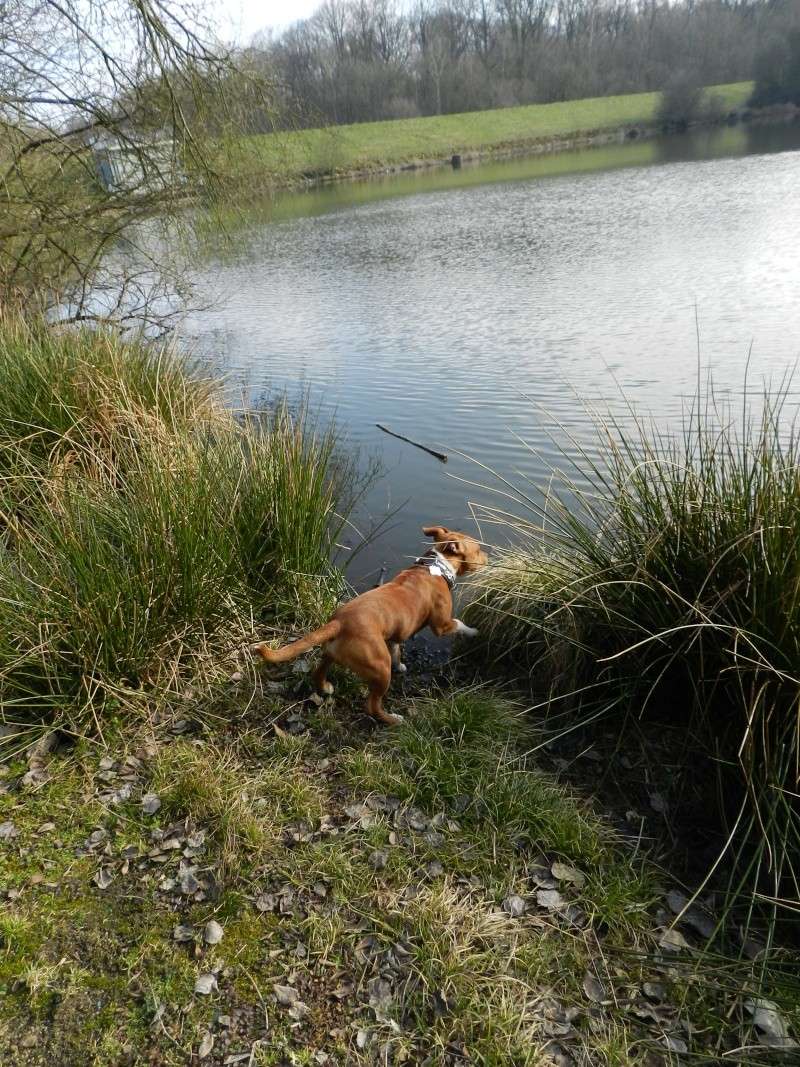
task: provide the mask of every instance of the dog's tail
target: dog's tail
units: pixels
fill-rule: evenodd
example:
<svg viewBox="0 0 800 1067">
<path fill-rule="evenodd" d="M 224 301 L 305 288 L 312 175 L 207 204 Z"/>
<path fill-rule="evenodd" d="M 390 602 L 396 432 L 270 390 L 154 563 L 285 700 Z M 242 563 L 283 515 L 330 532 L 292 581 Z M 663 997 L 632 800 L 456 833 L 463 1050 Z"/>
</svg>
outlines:
<svg viewBox="0 0 800 1067">
<path fill-rule="evenodd" d="M 253 652 L 269 663 L 281 663 L 293 660 L 309 649 L 331 640 L 337 636 L 341 629 L 341 621 L 333 619 L 320 628 L 293 642 L 279 649 L 270 649 L 265 642 L 251 646 Z"/>
</svg>

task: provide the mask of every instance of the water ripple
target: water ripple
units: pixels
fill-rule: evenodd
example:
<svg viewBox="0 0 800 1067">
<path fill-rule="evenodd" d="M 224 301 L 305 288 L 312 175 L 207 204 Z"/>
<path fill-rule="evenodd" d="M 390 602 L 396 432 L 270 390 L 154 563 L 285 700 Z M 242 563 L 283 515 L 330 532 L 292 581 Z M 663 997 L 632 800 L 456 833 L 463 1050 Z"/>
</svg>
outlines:
<svg viewBox="0 0 800 1067">
<path fill-rule="evenodd" d="M 377 432 L 376 421 L 446 451 L 465 452 L 507 476 L 546 480 L 547 464 L 518 442 L 517 433 L 552 462 L 558 454 L 549 438 L 553 419 L 587 443 L 594 436 L 586 404 L 623 411 L 621 393 L 665 420 L 678 420 L 682 399 L 696 387 L 698 327 L 703 365 L 713 367 L 717 388 L 735 395 L 741 388 L 748 352 L 752 346 L 751 377 L 782 374 L 800 355 L 800 197 L 800 152 L 790 152 L 482 185 L 408 196 L 260 226 L 249 234 L 240 260 L 212 259 L 198 270 L 198 287 L 223 296 L 221 304 L 191 319 L 186 330 L 196 346 L 229 372 L 234 393 L 246 379 L 250 391 L 308 389 L 313 404 L 334 412 L 353 443 L 383 452 L 388 473 L 366 502 L 373 518 L 408 500 L 395 528 L 362 559 L 362 572 L 415 551 L 422 521 L 466 522 L 469 500 L 492 499 L 484 490 L 470 490 L 451 475 L 485 481 L 487 475 L 457 456 L 445 469 L 422 453 Z"/>
</svg>

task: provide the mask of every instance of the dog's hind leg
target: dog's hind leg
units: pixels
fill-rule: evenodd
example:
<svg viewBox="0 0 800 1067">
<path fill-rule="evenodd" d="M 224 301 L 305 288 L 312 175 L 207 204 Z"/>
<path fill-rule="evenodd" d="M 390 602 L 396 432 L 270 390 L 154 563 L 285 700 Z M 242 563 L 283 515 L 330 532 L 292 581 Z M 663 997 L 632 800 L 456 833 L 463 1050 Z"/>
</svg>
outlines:
<svg viewBox="0 0 800 1067">
<path fill-rule="evenodd" d="M 406 673 L 407 669 L 406 665 L 401 660 L 402 645 L 398 642 L 391 642 L 389 646 L 391 657 L 392 666 L 393 670 L 399 673 Z"/>
<path fill-rule="evenodd" d="M 369 714 L 381 722 L 392 725 L 402 722 L 402 716 L 387 712 L 383 707 L 383 698 L 389 687 L 391 679 L 391 659 L 388 648 L 384 646 L 382 655 L 371 657 L 369 662 L 359 666 L 357 672 L 363 680 L 367 682 L 369 689 L 367 701 L 367 710 Z"/>
<path fill-rule="evenodd" d="M 369 683 L 369 692 L 367 700 L 367 710 L 369 714 L 381 722 L 392 725 L 400 723 L 404 720 L 401 715 L 390 713 L 383 708 L 383 697 L 388 689 L 391 675 L 390 669 L 381 679 L 377 677 Z"/>
<path fill-rule="evenodd" d="M 312 676 L 313 683 L 318 693 L 329 695 L 334 692 L 334 687 L 331 682 L 327 680 L 327 672 L 333 661 L 332 657 L 324 652 L 319 664 Z"/>
<path fill-rule="evenodd" d="M 367 684 L 369 690 L 366 711 L 373 717 L 386 724 L 395 724 L 402 721 L 402 716 L 391 714 L 384 710 L 382 700 L 390 685 L 392 661 L 387 643 L 381 639 L 363 640 L 345 645 L 339 644 L 334 653 L 336 662 L 350 669 Z"/>
</svg>

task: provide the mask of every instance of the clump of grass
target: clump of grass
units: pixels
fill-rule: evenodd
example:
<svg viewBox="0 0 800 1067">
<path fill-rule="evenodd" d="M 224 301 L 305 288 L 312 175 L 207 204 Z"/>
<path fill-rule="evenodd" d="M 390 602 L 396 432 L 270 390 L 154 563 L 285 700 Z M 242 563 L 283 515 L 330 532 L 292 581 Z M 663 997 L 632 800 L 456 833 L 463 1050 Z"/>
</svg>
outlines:
<svg viewBox="0 0 800 1067">
<path fill-rule="evenodd" d="M 507 856 L 507 877 L 521 849 L 561 857 L 588 872 L 586 899 L 595 915 L 612 925 L 625 924 L 641 914 L 655 893 L 648 875 L 619 847 L 609 826 L 525 757 L 525 750 L 534 747 L 538 739 L 523 708 L 501 698 L 494 691 L 478 689 L 461 690 L 450 696 L 418 702 L 410 719 L 395 730 L 384 743 L 348 752 L 343 760 L 344 773 L 357 787 L 396 795 L 433 813 L 443 810 L 457 813 L 457 820 L 480 842 L 476 856 Z"/>
<path fill-rule="evenodd" d="M 146 438 L 153 429 L 164 431 L 184 430 L 198 420 L 205 422 L 224 416 L 216 382 L 200 373 L 200 368 L 171 349 L 134 340 L 122 341 L 116 333 L 60 331 L 40 321 L 9 315 L 0 320 L 0 439 L 5 447 L 24 443 L 26 453 L 45 459 L 63 458 L 68 450 L 110 443 L 124 427 Z"/>
<path fill-rule="evenodd" d="M 335 430 L 317 431 L 306 415 L 281 405 L 259 417 L 238 418 L 222 407 L 214 385 L 193 376 L 192 369 L 178 354 L 96 333 L 63 334 L 13 321 L 0 323 L 0 703 L 20 714 L 57 708 L 79 729 L 124 691 L 153 682 L 178 686 L 186 668 L 226 639 L 233 644 L 252 628 L 253 613 L 266 620 L 313 622 L 341 592 L 341 580 L 330 562 L 334 540 L 348 508 L 354 484 L 352 465 L 342 460 Z"/>
<path fill-rule="evenodd" d="M 201 744 L 178 741 L 161 749 L 153 767 L 152 787 L 161 797 L 165 812 L 170 816 L 187 817 L 212 831 L 221 847 L 223 855 L 234 861 L 237 853 L 262 846 L 266 840 L 278 837 L 285 824 L 297 819 L 319 819 L 323 812 L 323 802 L 315 785 L 303 772 L 303 745 L 281 745 L 280 740 L 257 746 L 261 758 L 255 764 L 249 751 L 251 736 L 245 732 L 236 746 L 205 742 Z"/>
<path fill-rule="evenodd" d="M 541 506 L 533 495 L 510 489 L 520 520 L 502 518 L 516 526 L 518 547 L 500 556 L 486 572 L 470 617 L 483 629 L 490 653 L 529 671 L 546 707 L 566 718 L 623 709 L 639 717 L 683 716 L 693 743 L 707 753 L 720 776 L 719 791 L 728 833 L 726 851 L 734 861 L 734 895 L 767 904 L 776 914 L 783 901 L 798 900 L 800 841 L 800 721 L 798 717 L 798 670 L 800 666 L 800 440 L 786 410 L 787 392 L 746 399 L 741 416 L 718 407 L 711 391 L 699 394 L 677 437 L 640 421 L 605 423 L 602 462 L 585 451 L 565 460 Z"/>
<path fill-rule="evenodd" d="M 236 852 L 261 847 L 266 837 L 254 809 L 250 777 L 241 775 L 241 768 L 228 752 L 221 752 L 213 748 L 200 748 L 180 742 L 162 751 L 153 769 L 153 787 L 161 798 L 165 813 L 173 817 L 189 817 L 198 824 L 209 828 L 217 840 L 222 856 L 228 861 Z"/>
</svg>

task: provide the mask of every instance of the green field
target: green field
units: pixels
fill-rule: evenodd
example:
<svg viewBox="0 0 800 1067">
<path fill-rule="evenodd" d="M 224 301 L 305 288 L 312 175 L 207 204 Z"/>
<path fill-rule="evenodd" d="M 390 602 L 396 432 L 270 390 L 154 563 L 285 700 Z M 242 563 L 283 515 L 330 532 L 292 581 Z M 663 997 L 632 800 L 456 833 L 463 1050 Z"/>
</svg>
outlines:
<svg viewBox="0 0 800 1067">
<path fill-rule="evenodd" d="M 236 157 L 237 171 L 250 177 L 259 172 L 264 178 L 290 180 L 306 175 L 341 175 L 417 161 L 448 158 L 454 153 L 493 152 L 622 127 L 647 125 L 653 121 L 661 93 L 642 93 L 412 119 L 367 123 L 250 137 L 225 147 Z M 744 106 L 753 84 L 744 82 L 711 87 L 706 91 L 719 100 L 724 111 Z"/>
</svg>

